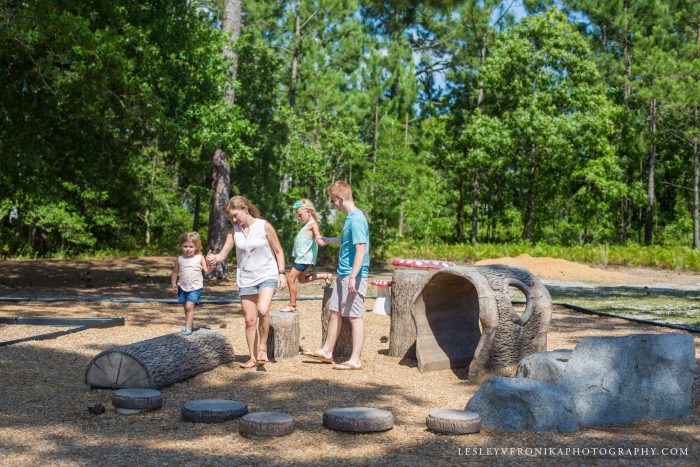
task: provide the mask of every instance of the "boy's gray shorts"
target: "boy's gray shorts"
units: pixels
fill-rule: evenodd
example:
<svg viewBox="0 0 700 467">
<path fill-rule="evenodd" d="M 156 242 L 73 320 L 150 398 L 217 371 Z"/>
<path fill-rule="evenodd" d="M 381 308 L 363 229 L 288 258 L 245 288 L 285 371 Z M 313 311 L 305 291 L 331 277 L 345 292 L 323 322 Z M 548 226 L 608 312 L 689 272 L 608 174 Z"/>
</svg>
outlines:
<svg viewBox="0 0 700 467">
<path fill-rule="evenodd" d="M 368 286 L 368 279 L 365 277 L 357 277 L 355 286 L 358 294 L 349 294 L 348 289 L 350 276 L 343 276 L 337 275 L 333 292 L 328 302 L 328 309 L 331 311 L 337 311 L 344 317 L 350 317 L 363 318 L 365 310 L 364 302 Z"/>
</svg>

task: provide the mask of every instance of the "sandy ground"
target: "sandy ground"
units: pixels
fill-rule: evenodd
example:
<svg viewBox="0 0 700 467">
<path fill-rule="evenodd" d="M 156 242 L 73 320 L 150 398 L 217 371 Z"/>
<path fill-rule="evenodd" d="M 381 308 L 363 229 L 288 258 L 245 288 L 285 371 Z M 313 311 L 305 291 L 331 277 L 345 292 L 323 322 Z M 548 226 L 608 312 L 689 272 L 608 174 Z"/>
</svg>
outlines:
<svg viewBox="0 0 700 467">
<path fill-rule="evenodd" d="M 674 421 L 637 423 L 629 426 L 584 429 L 576 433 L 505 433 L 486 429 L 475 435 L 453 436 L 437 435 L 426 430 L 424 420 L 430 409 L 443 407 L 461 409 L 478 388 L 461 370 L 420 373 L 414 365 L 405 365 L 387 354 L 390 317 L 366 314 L 367 332 L 363 371 L 341 372 L 299 356 L 247 371 L 232 363 L 163 389 L 164 405 L 162 409 L 132 416 L 118 415 L 110 404 L 110 390 L 90 389 L 84 383 L 84 372 L 92 356 L 108 348 L 174 332 L 182 325 L 181 309 L 176 305 L 145 303 L 0 301 L 0 317 L 125 317 L 126 326 L 106 329 L 92 329 L 51 340 L 26 342 L 0 348 L 0 459 L 3 465 L 188 464 L 192 465 L 273 464 L 451 465 L 484 462 L 511 465 L 559 463 L 563 460 L 526 451 L 534 448 L 579 449 L 579 454 L 566 456 L 565 462 L 588 465 L 613 464 L 697 465 L 700 458 L 700 399 L 696 391 L 691 416 Z M 82 262 L 0 262 L 0 296 L 32 294 L 66 294 L 138 296 L 165 296 L 171 259 L 149 258 Z M 297 425 L 294 434 L 280 439 L 253 440 L 239 436 L 237 420 L 212 426 L 181 422 L 180 409 L 186 401 L 210 398 L 232 399 L 246 402 L 252 411 L 281 411 L 294 415 Z M 573 348 L 582 337 L 593 335 L 625 335 L 643 332 L 675 332 L 616 319 L 581 315 L 556 306 L 553 314 L 548 349 Z M 392 410 L 396 420 L 395 428 L 385 433 L 354 435 L 332 432 L 322 427 L 323 410 L 343 406 L 369 406 Z M 195 324 L 217 329 L 231 340 L 239 361 L 247 359 L 240 306 L 207 304 L 198 308 Z M 308 300 L 300 303 L 301 346 L 313 346 L 321 342 L 320 300 Z M 35 326 L 0 325 L 0 342 L 54 329 Z M 208 294 L 225 293 L 232 289 L 231 283 L 208 287 Z M 89 415 L 87 407 L 101 402 L 107 409 L 103 415 Z M 630 451 L 620 456 L 617 449 L 655 448 L 655 454 Z M 308 285 L 303 293 L 317 293 L 318 284 Z M 466 455 L 467 449 L 482 448 L 481 455 Z M 505 454 L 487 448 L 516 448 Z M 700 357 L 700 337 L 696 337 L 696 357 Z M 605 454 L 592 454 L 594 448 L 606 448 Z M 663 456 L 660 449 L 676 449 Z M 367 300 L 368 311 L 374 302 Z"/>
</svg>

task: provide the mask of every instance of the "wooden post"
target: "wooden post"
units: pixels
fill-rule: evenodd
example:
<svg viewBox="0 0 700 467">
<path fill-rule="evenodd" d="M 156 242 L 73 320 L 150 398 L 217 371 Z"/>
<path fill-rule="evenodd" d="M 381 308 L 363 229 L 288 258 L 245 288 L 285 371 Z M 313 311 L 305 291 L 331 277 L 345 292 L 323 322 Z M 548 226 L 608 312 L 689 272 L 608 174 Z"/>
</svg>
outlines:
<svg viewBox="0 0 700 467">
<path fill-rule="evenodd" d="M 200 329 L 187 336 L 177 333 L 167 335 L 105 350 L 91 360 L 85 374 L 85 383 L 92 387 L 113 388 L 146 388 L 157 389 L 168 386 L 214 368 L 221 364 L 234 360 L 234 351 L 226 336 L 217 331 L 206 329 Z"/>
<path fill-rule="evenodd" d="M 334 348 L 333 358 L 340 359 L 346 359 L 350 357 L 352 353 L 352 333 L 351 324 L 348 318 L 344 317 L 341 320 L 342 326 L 341 331 Z M 328 308 L 328 302 L 334 289 L 332 288 L 325 288 L 322 304 L 322 345 L 325 342 L 328 330 L 328 323 L 330 315 L 330 312 Z"/>
<path fill-rule="evenodd" d="M 267 345 L 268 357 L 274 360 L 284 358 L 297 356 L 299 353 L 300 331 L 299 318 L 297 313 L 273 310 L 269 312 L 270 314 L 270 328 Z"/>
<path fill-rule="evenodd" d="M 413 299 L 416 293 L 423 287 L 430 277 L 430 272 L 418 270 L 395 270 L 392 278 L 391 295 L 391 318 L 389 355 L 405 359 L 416 360 L 415 346 L 416 342 L 416 328 L 413 316 Z"/>
</svg>

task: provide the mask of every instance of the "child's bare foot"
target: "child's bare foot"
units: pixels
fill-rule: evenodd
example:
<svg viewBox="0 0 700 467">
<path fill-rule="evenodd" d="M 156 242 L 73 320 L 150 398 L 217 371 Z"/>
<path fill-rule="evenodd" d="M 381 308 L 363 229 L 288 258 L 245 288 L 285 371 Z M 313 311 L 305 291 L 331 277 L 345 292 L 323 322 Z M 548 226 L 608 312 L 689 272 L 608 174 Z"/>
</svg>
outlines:
<svg viewBox="0 0 700 467">
<path fill-rule="evenodd" d="M 324 282 L 323 286 L 324 288 L 328 288 L 332 286 L 335 276 L 335 275 L 331 273 L 327 273 L 325 279 L 324 277 Z"/>
<path fill-rule="evenodd" d="M 283 308 L 278 311 L 282 312 L 295 312 L 297 311 L 297 307 L 296 304 L 289 304 Z"/>
<path fill-rule="evenodd" d="M 247 361 L 247 362 L 239 364 L 240 368 L 246 369 L 250 369 L 256 367 L 257 365 L 257 363 L 255 359 L 252 358 Z"/>
</svg>

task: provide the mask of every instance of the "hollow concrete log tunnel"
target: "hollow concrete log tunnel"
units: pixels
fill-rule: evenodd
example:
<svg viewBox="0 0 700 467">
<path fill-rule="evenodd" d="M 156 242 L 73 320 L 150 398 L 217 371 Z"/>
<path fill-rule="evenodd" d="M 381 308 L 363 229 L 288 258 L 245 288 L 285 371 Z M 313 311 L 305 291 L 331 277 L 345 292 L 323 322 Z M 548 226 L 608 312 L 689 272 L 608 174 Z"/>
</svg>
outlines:
<svg viewBox="0 0 700 467">
<path fill-rule="evenodd" d="M 547 333 L 551 316 L 551 298 L 545 286 L 531 273 L 521 268 L 502 265 L 473 267 L 452 267 L 436 272 L 415 296 L 413 316 L 416 327 L 416 354 L 419 370 L 424 371 L 469 367 L 469 379 L 477 378 L 484 371 L 516 364 L 524 357 L 533 353 L 547 350 Z M 511 286 L 519 290 L 526 296 L 525 310 L 520 314 L 514 309 L 509 292 Z"/>
</svg>

